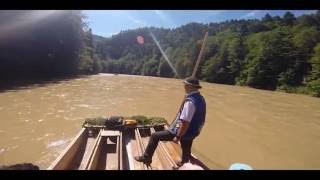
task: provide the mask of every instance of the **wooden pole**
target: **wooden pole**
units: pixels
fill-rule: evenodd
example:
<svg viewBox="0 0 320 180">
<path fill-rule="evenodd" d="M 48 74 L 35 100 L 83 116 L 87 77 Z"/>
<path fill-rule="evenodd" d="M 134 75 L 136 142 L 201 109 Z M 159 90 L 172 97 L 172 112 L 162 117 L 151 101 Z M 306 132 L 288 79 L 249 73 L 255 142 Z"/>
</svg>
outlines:
<svg viewBox="0 0 320 180">
<path fill-rule="evenodd" d="M 200 52 L 198 56 L 198 58 L 196 62 L 196 64 L 193 71 L 192 76 L 194 78 L 195 78 L 198 67 L 200 63 L 200 62 L 203 52 L 207 39 L 208 35 L 208 31 L 207 31 L 204 38 L 201 48 Z"/>
</svg>

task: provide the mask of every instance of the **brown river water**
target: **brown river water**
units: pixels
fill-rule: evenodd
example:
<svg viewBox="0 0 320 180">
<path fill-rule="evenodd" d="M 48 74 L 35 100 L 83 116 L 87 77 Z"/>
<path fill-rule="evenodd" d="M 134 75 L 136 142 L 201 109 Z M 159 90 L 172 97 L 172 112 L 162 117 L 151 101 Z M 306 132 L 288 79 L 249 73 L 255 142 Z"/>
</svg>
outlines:
<svg viewBox="0 0 320 180">
<path fill-rule="evenodd" d="M 78 132 L 85 118 L 92 117 L 114 115 L 132 115 L 161 116 L 171 121 L 174 117 L 184 95 L 183 80 L 152 77 L 108 74 L 100 74 L 41 85 L 31 86 L 27 89 L 5 91 L 0 93 L 0 165 L 7 165 L 17 163 L 30 162 L 38 165 L 42 169 L 46 169 L 50 164 L 61 152 Z M 194 142 L 192 152 L 212 169 L 228 169 L 232 163 L 247 163 L 255 169 L 320 169 L 320 99 L 307 96 L 260 90 L 245 87 L 222 85 L 203 82 L 201 91 L 207 102 L 207 114 L 206 123 L 201 134 Z"/>
</svg>

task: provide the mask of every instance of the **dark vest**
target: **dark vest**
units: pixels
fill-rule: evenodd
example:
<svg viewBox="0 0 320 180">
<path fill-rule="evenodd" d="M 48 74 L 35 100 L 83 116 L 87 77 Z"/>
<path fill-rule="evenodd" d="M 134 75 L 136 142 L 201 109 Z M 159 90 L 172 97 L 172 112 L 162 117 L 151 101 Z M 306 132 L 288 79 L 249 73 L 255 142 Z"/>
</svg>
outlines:
<svg viewBox="0 0 320 180">
<path fill-rule="evenodd" d="M 186 101 L 191 101 L 195 106 L 195 112 L 190 123 L 188 128 L 187 131 L 183 137 L 184 138 L 186 139 L 193 138 L 197 137 L 200 133 L 203 126 L 205 122 L 206 110 L 206 103 L 203 97 L 200 93 L 196 93 L 189 95 L 186 97 Z M 175 134 L 177 134 L 177 128 L 175 128 L 176 124 L 180 122 L 180 121 L 178 118 L 173 124 L 170 129 L 171 132 Z M 179 115 L 179 118 L 182 110 L 181 108 Z"/>
</svg>

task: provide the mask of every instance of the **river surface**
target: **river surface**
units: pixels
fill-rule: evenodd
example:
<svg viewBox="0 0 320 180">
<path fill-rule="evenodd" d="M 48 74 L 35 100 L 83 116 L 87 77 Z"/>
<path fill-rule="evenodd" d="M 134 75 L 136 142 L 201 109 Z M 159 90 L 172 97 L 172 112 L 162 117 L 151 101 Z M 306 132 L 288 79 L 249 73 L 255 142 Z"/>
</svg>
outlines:
<svg viewBox="0 0 320 180">
<path fill-rule="evenodd" d="M 7 165 L 17 163 L 30 162 L 38 165 L 42 169 L 46 169 L 50 164 L 61 152 L 78 132 L 85 118 L 92 117 L 114 115 L 132 115 L 161 116 L 170 121 L 174 118 L 184 94 L 184 90 L 182 80 L 152 77 L 124 75 L 100 74 L 52 83 L 31 86 L 26 89 L 5 91 L 0 93 L 0 165 Z M 201 134 L 194 142 L 192 152 L 213 169 L 228 169 L 232 163 L 247 163 L 255 169 L 320 169 L 320 99 L 303 95 L 290 94 L 278 92 L 259 90 L 245 87 L 222 85 L 202 82 L 203 87 L 201 91 L 207 102 L 207 114 L 206 123 Z"/>
</svg>

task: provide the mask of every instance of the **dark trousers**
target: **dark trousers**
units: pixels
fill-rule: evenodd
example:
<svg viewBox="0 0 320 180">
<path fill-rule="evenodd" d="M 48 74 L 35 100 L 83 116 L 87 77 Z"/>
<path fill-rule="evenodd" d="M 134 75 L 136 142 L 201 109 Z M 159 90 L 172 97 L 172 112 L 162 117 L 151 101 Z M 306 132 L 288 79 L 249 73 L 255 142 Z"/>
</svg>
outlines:
<svg viewBox="0 0 320 180">
<path fill-rule="evenodd" d="M 144 155 L 147 159 L 148 158 L 152 159 L 152 157 L 156 149 L 159 142 L 160 141 L 171 141 L 174 139 L 175 135 L 170 132 L 171 131 L 165 130 L 163 131 L 159 131 L 152 134 L 149 140 L 149 142 L 144 153 Z M 182 150 L 182 162 L 185 163 L 189 161 L 191 156 L 191 150 L 193 139 L 183 139 L 183 137 L 180 141 Z"/>
</svg>

